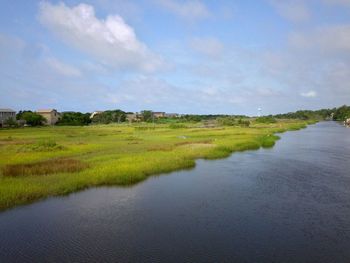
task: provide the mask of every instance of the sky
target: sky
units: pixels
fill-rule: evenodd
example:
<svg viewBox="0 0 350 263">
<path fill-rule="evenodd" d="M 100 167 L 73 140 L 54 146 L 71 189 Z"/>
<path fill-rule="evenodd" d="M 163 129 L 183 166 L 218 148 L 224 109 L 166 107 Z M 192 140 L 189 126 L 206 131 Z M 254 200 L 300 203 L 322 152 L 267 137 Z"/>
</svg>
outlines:
<svg viewBox="0 0 350 263">
<path fill-rule="evenodd" d="M 97 110 L 118 109 L 135 112 L 143 110 L 163 111 L 172 113 L 213 114 L 234 114 L 257 115 L 260 107 L 263 114 L 283 113 L 303 109 L 321 109 L 350 104 L 350 0 L 198 0 L 91 0 L 41 1 L 1 0 L 0 5 L 0 108 L 12 108 L 16 110 L 50 108 L 55 108 L 59 111 L 74 111 L 91 112 Z"/>
</svg>

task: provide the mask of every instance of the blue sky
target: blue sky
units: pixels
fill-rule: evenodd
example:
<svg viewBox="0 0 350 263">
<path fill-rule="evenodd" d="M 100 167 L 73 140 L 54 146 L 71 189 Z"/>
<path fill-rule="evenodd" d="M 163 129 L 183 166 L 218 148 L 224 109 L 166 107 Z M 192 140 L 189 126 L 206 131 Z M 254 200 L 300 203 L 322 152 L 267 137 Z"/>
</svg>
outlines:
<svg viewBox="0 0 350 263">
<path fill-rule="evenodd" d="M 315 109 L 350 104 L 350 0 L 258 0 L 254 1 L 232 0 L 207 1 L 193 0 L 121 0 L 23 1 L 3 0 L 0 4 L 0 107 L 9 107 L 19 110 L 23 109 L 56 108 L 60 111 L 90 111 L 121 108 L 126 111 L 139 111 L 145 109 L 160 111 L 184 113 L 216 113 L 256 115 L 259 107 L 266 114 L 292 111 L 300 109 Z"/>
</svg>

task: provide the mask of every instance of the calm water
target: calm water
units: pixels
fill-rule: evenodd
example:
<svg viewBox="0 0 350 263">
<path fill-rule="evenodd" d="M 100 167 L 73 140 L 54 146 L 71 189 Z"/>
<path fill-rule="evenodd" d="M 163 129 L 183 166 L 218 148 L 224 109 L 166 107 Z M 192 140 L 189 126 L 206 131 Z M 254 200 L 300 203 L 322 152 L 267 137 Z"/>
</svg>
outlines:
<svg viewBox="0 0 350 263">
<path fill-rule="evenodd" d="M 237 153 L 226 159 L 215 161 L 199 161 L 195 169 L 152 178 L 140 184 L 129 188 L 103 188 L 93 189 L 63 197 L 55 198 L 0 213 L 0 262 L 190 262 L 337 262 L 350 262 L 350 130 L 335 123 L 328 122 L 314 125 L 302 131 L 286 133 L 273 149 Z"/>
</svg>

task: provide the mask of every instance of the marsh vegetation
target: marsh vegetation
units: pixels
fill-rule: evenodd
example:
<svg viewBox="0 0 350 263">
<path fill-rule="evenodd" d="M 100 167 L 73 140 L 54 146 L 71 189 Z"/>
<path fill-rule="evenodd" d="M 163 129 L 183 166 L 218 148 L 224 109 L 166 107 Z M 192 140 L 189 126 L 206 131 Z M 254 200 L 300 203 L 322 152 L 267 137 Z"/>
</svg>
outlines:
<svg viewBox="0 0 350 263">
<path fill-rule="evenodd" d="M 272 147 L 279 138 L 273 134 L 291 130 L 296 130 L 307 126 L 307 121 L 287 120 L 271 123 L 251 123 L 249 127 L 241 126 L 220 126 L 205 128 L 201 123 L 165 124 L 138 124 L 132 125 L 122 124 L 87 126 L 82 127 L 64 126 L 0 130 L 0 209 L 5 209 L 49 196 L 68 194 L 72 192 L 94 186 L 105 185 L 130 185 L 145 180 L 148 176 L 194 167 L 196 158 L 215 159 L 229 156 L 232 152 L 265 147 Z"/>
</svg>

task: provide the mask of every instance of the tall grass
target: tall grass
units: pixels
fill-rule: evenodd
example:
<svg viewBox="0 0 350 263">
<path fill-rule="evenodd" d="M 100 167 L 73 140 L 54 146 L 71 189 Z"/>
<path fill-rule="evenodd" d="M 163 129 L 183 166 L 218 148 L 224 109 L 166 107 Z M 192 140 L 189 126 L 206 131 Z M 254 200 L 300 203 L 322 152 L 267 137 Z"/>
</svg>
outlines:
<svg viewBox="0 0 350 263">
<path fill-rule="evenodd" d="M 37 175 L 47 175 L 57 173 L 64 173 L 62 172 L 70 173 L 77 172 L 82 170 L 88 166 L 88 165 L 79 160 L 69 159 L 55 159 L 33 163 L 25 164 L 21 164 L 5 165 L 3 168 L 3 176 L 12 177 L 24 176 Z"/>
</svg>

